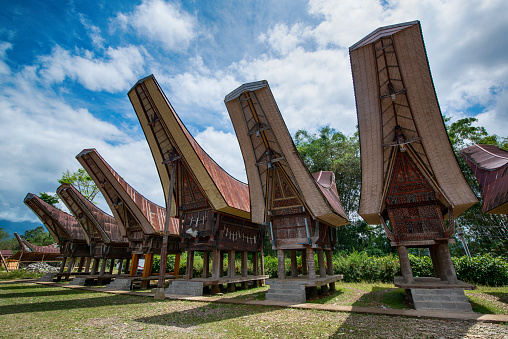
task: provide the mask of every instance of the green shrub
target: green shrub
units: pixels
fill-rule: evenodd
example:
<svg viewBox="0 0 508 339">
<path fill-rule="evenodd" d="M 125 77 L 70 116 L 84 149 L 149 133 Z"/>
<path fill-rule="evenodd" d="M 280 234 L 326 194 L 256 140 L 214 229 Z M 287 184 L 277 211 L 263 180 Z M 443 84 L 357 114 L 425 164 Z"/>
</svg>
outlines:
<svg viewBox="0 0 508 339">
<path fill-rule="evenodd" d="M 466 256 L 452 258 L 456 271 L 458 279 L 470 283 L 491 286 L 501 286 L 508 285 L 508 263 L 499 258 L 495 258 L 488 254 L 470 258 Z"/>
</svg>

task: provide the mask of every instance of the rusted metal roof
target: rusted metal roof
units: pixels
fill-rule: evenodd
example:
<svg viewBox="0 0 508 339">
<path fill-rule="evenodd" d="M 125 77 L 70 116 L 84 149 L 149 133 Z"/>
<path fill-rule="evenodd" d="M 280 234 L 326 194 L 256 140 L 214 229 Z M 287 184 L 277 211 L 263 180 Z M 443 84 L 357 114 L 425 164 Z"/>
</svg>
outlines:
<svg viewBox="0 0 508 339">
<path fill-rule="evenodd" d="M 508 214 L 508 152 L 491 145 L 475 145 L 462 149 L 460 153 L 466 161 L 478 180 L 482 192 L 483 200 L 483 212 L 494 214 Z"/>
<path fill-rule="evenodd" d="M 165 163 L 170 154 L 175 151 L 182 157 L 182 161 L 197 183 L 211 206 L 217 211 L 248 219 L 250 215 L 249 197 L 248 186 L 232 177 L 213 160 L 200 146 L 190 134 L 174 110 L 153 76 L 153 74 L 139 81 L 128 93 L 146 137 L 157 167 L 166 198 L 169 191 L 170 175 L 170 168 Z M 172 205 L 171 215 L 175 216 L 179 211 Z M 176 195 L 177 199 L 173 199 L 173 203 L 181 204 Z"/>
<path fill-rule="evenodd" d="M 252 222 L 263 223 L 268 222 L 275 199 L 272 194 L 274 184 L 272 179 L 275 172 L 280 173 L 298 197 L 313 217 L 333 227 L 341 226 L 349 222 L 338 197 L 333 191 L 329 182 L 324 186 L 317 183 L 303 163 L 299 155 L 266 80 L 241 85 L 225 97 L 225 102 L 238 139 L 246 167 L 251 199 L 252 217 Z M 324 183 L 331 178 L 329 174 L 323 174 L 321 179 Z"/>
<path fill-rule="evenodd" d="M 408 152 L 418 168 L 439 195 L 439 203 L 452 210 L 454 216 L 458 216 L 478 201 L 464 178 L 453 152 L 444 124 L 434 87 L 419 21 L 414 21 L 396 25 L 381 27 L 350 48 L 350 56 L 358 118 L 362 167 L 362 183 L 359 212 L 368 224 L 380 224 L 380 215 L 386 211 L 386 197 L 388 186 L 397 152 Z"/>
<path fill-rule="evenodd" d="M 45 202 L 37 196 L 29 192 L 25 197 L 24 202 L 37 216 L 48 230 L 54 240 L 62 246 L 62 241 L 66 241 L 82 243 L 86 243 L 85 235 L 83 231 L 75 217 Z"/>
<path fill-rule="evenodd" d="M 35 245 L 22 238 L 16 233 L 14 233 L 15 237 L 20 245 L 20 247 L 23 252 L 38 253 L 60 253 L 60 249 L 58 245 L 58 244 L 55 243 L 50 245 L 45 246 L 41 246 Z"/>
<path fill-rule="evenodd" d="M 108 244 L 128 245 L 127 238 L 123 236 L 114 218 L 100 209 L 87 199 L 75 188 L 69 184 L 63 184 L 56 190 L 59 196 L 84 229 L 88 243 L 93 239 L 97 242 L 102 242 Z"/>
<path fill-rule="evenodd" d="M 128 223 L 137 222 L 145 234 L 161 234 L 163 233 L 166 216 L 166 209 L 150 201 L 129 185 L 101 156 L 95 149 L 85 149 L 75 157 L 89 174 L 101 191 L 114 215 L 116 221 L 122 229 L 124 235 Z M 179 220 L 176 218 L 170 218 L 169 231 L 170 235 L 179 236 Z M 128 217 L 132 218 L 127 221 Z"/>
</svg>

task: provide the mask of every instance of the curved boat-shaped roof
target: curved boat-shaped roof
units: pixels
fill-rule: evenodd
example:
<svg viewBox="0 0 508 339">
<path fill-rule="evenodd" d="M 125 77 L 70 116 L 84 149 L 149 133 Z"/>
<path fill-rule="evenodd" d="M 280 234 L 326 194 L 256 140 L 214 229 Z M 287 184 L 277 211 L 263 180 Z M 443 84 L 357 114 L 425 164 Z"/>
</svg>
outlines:
<svg viewBox="0 0 508 339">
<path fill-rule="evenodd" d="M 57 193 L 67 207 L 80 223 L 83 228 L 89 245 L 92 239 L 98 242 L 102 242 L 108 244 L 128 245 L 127 238 L 123 236 L 114 218 L 100 209 L 87 199 L 75 188 L 69 184 L 63 184 L 57 189 Z"/>
<path fill-rule="evenodd" d="M 444 124 L 431 75 L 419 21 L 415 21 L 379 28 L 350 48 L 350 55 L 354 86 L 360 136 L 360 145 L 362 165 L 362 183 L 359 213 L 368 224 L 379 224 L 395 156 L 394 148 L 398 147 L 406 149 L 421 171 L 439 195 L 442 205 L 452 207 L 456 217 L 478 201 L 466 182 L 455 158 Z"/>
<path fill-rule="evenodd" d="M 125 181 L 101 156 L 95 149 L 85 149 L 79 153 L 76 157 L 79 162 L 92 178 L 101 191 L 114 215 L 116 221 L 121 228 L 123 234 L 126 234 L 127 223 L 136 222 L 141 228 L 145 234 L 162 234 L 164 230 L 164 226 L 166 217 L 166 209 L 148 200 Z M 169 235 L 179 235 L 179 220 L 176 218 L 170 218 L 169 231 Z"/>
<path fill-rule="evenodd" d="M 137 115 L 153 156 L 164 190 L 166 202 L 170 184 L 170 168 L 165 163 L 170 153 L 176 150 L 199 185 L 213 209 L 217 211 L 244 218 L 250 218 L 249 197 L 248 186 L 232 177 L 215 162 L 199 145 L 191 135 L 183 124 L 159 86 L 153 75 L 140 80 L 129 92 L 128 95 Z M 174 203 L 171 209 L 171 216 L 178 215 Z"/>
<path fill-rule="evenodd" d="M 86 243 L 85 235 L 81 227 L 75 217 L 45 202 L 37 196 L 29 192 L 24 199 L 24 203 L 34 212 L 48 230 L 55 241 L 62 245 L 62 242 L 67 241 L 81 243 Z"/>
<path fill-rule="evenodd" d="M 334 185 L 329 182 L 333 177 L 333 173 L 323 172 L 316 177 L 321 180 L 321 184 L 311 174 L 305 166 L 295 146 L 276 103 L 267 81 L 258 81 L 240 86 L 225 97 L 225 103 L 234 127 L 241 149 L 245 164 L 249 185 L 251 199 L 252 221 L 258 223 L 267 222 L 269 193 L 270 189 L 269 179 L 271 166 L 277 166 L 295 189 L 299 198 L 314 217 L 332 226 L 340 226 L 348 223 L 348 218 L 341 204 Z"/>
<path fill-rule="evenodd" d="M 17 240 L 20 245 L 21 250 L 24 252 L 50 254 L 48 253 L 55 254 L 59 254 L 60 250 L 57 243 L 45 246 L 41 246 L 35 245 L 22 238 L 16 233 L 14 233 L 15 236 Z"/>
<path fill-rule="evenodd" d="M 508 214 L 508 152 L 491 145 L 476 145 L 478 144 L 462 149 L 460 153 L 466 161 L 478 180 L 482 192 L 483 202 L 483 212 L 494 214 Z"/>
</svg>

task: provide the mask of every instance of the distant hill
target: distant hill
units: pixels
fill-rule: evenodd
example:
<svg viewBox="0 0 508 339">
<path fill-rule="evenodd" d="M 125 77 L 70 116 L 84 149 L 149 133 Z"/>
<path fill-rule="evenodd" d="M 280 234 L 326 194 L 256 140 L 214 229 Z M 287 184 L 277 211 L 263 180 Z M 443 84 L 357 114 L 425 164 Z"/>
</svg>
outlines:
<svg viewBox="0 0 508 339">
<path fill-rule="evenodd" d="M 33 222 L 27 221 L 17 222 L 13 222 L 8 220 L 2 219 L 0 219 L 0 227 L 2 228 L 12 236 L 14 236 L 14 232 L 17 232 L 18 234 L 22 234 L 27 230 L 35 229 L 37 227 L 42 226 L 46 230 L 45 226 L 40 222 Z"/>
</svg>

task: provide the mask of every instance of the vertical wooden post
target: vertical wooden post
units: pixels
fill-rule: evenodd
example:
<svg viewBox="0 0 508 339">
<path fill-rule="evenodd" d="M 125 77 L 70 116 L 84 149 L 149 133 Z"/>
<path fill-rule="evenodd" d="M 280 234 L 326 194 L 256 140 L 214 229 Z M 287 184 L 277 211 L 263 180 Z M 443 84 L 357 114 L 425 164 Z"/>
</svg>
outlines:
<svg viewBox="0 0 508 339">
<path fill-rule="evenodd" d="M 242 251 L 241 254 L 241 276 L 243 277 L 247 277 L 248 275 L 248 252 L 246 251 Z"/>
<path fill-rule="evenodd" d="M 180 268 L 180 261 L 181 253 L 177 253 L 175 256 L 175 261 L 173 274 L 175 278 L 176 277 L 179 276 Z"/>
<path fill-rule="evenodd" d="M 280 249 L 277 250 L 278 266 L 278 279 L 285 279 L 285 265 L 284 250 Z"/>
<path fill-rule="evenodd" d="M 306 250 L 305 248 L 301 251 L 302 267 L 302 275 L 303 275 L 307 276 L 308 274 L 307 258 L 306 254 Z"/>
<path fill-rule="evenodd" d="M 252 253 L 253 270 L 253 274 L 254 276 L 258 276 L 259 274 L 259 263 L 258 252 L 256 251 Z"/>
<path fill-rule="evenodd" d="M 129 276 L 134 276 L 137 274 L 137 270 L 139 263 L 139 254 L 133 254 L 132 256 L 130 268 Z"/>
<path fill-rule="evenodd" d="M 77 272 L 80 273 L 82 272 L 85 260 L 85 257 L 81 257 L 79 262 Z"/>
<path fill-rule="evenodd" d="M 407 249 L 405 246 L 397 246 L 397 249 L 399 257 L 399 261 L 402 275 L 406 284 L 414 283 L 414 280 L 409 260 Z"/>
<path fill-rule="evenodd" d="M 121 275 L 122 274 L 122 270 L 123 264 L 124 259 L 119 259 L 119 263 L 118 268 L 117 275 Z"/>
<path fill-rule="evenodd" d="M 194 251 L 187 251 L 187 256 L 186 271 L 186 275 L 185 279 L 192 279 L 193 277 L 194 256 Z"/>
<path fill-rule="evenodd" d="M 75 258 L 74 257 L 70 257 L 68 263 L 67 269 L 67 273 L 71 274 L 73 270 L 74 266 L 74 262 Z"/>
<path fill-rule="evenodd" d="M 317 251 L 318 258 L 319 272 L 320 277 L 326 277 L 326 269 L 324 260 L 324 256 L 323 249 L 319 248 Z"/>
<path fill-rule="evenodd" d="M 204 251 L 203 258 L 203 265 L 202 278 L 208 278 L 209 274 L 209 266 L 210 252 L 208 251 Z"/>
<path fill-rule="evenodd" d="M 314 255 L 314 251 L 311 247 L 307 247 L 306 250 L 307 261 L 308 271 L 308 275 L 309 279 L 315 279 L 316 277 L 315 266 Z"/>
<path fill-rule="evenodd" d="M 260 273 L 261 275 L 265 275 L 264 257 L 264 253 L 262 249 L 260 252 Z"/>
<path fill-rule="evenodd" d="M 212 252 L 212 278 L 218 280 L 221 275 L 220 273 L 222 270 L 221 263 L 222 265 L 221 256 L 221 251 L 218 249 L 214 249 Z M 212 295 L 219 293 L 220 291 L 219 285 L 213 285 L 210 291 Z"/>
<path fill-rule="evenodd" d="M 124 272 L 125 274 L 129 274 L 130 272 L 130 263 L 131 259 L 126 259 L 126 261 L 124 267 Z"/>
<path fill-rule="evenodd" d="M 296 250 L 292 249 L 291 251 L 290 249 L 291 267 L 291 273 L 294 278 L 298 277 L 297 258 Z"/>
<path fill-rule="evenodd" d="M 64 273 L 65 268 L 67 259 L 67 257 L 63 257 L 59 271 L 59 275 L 60 274 Z"/>
<path fill-rule="evenodd" d="M 93 258 L 93 262 L 91 270 L 91 275 L 93 275 L 97 274 L 97 272 L 99 264 L 100 259 L 96 258 Z"/>
<path fill-rule="evenodd" d="M 84 273 L 89 273 L 90 269 L 90 264 L 91 266 L 92 259 L 91 257 L 87 257 L 85 263 L 85 268 Z"/>
<path fill-rule="evenodd" d="M 448 244 L 439 244 L 438 246 L 439 256 L 440 266 L 442 266 L 445 277 L 449 284 L 458 284 L 458 281 L 449 250 Z"/>
<path fill-rule="evenodd" d="M 327 275 L 332 276 L 334 275 L 333 264 L 332 250 L 330 249 L 326 249 L 328 250 L 325 250 L 326 257 L 327 271 Z M 335 286 L 335 282 L 331 282 L 330 284 L 329 282 L 329 290 L 332 292 L 336 290 Z"/>
<path fill-rule="evenodd" d="M 144 268 L 143 269 L 142 278 L 148 279 L 146 280 L 142 280 L 142 286 L 141 284 L 142 289 L 148 289 L 150 280 L 148 280 L 149 277 L 152 273 L 153 260 L 154 254 L 152 253 L 146 253 L 145 256 Z M 163 273 L 164 273 L 165 269 L 162 269 Z"/>
<path fill-rule="evenodd" d="M 229 250 L 228 253 L 228 269 L 227 274 L 228 272 L 228 277 L 232 277 L 231 278 L 235 277 L 235 250 Z"/>
<path fill-rule="evenodd" d="M 99 277 L 101 277 L 105 275 L 106 266 L 107 262 L 107 259 L 102 259 L 101 261 L 101 265 L 99 275 Z"/>
<path fill-rule="evenodd" d="M 109 274 L 111 275 L 113 274 L 113 270 L 115 265 L 115 259 L 111 259 L 110 262 L 110 267 Z"/>
</svg>

